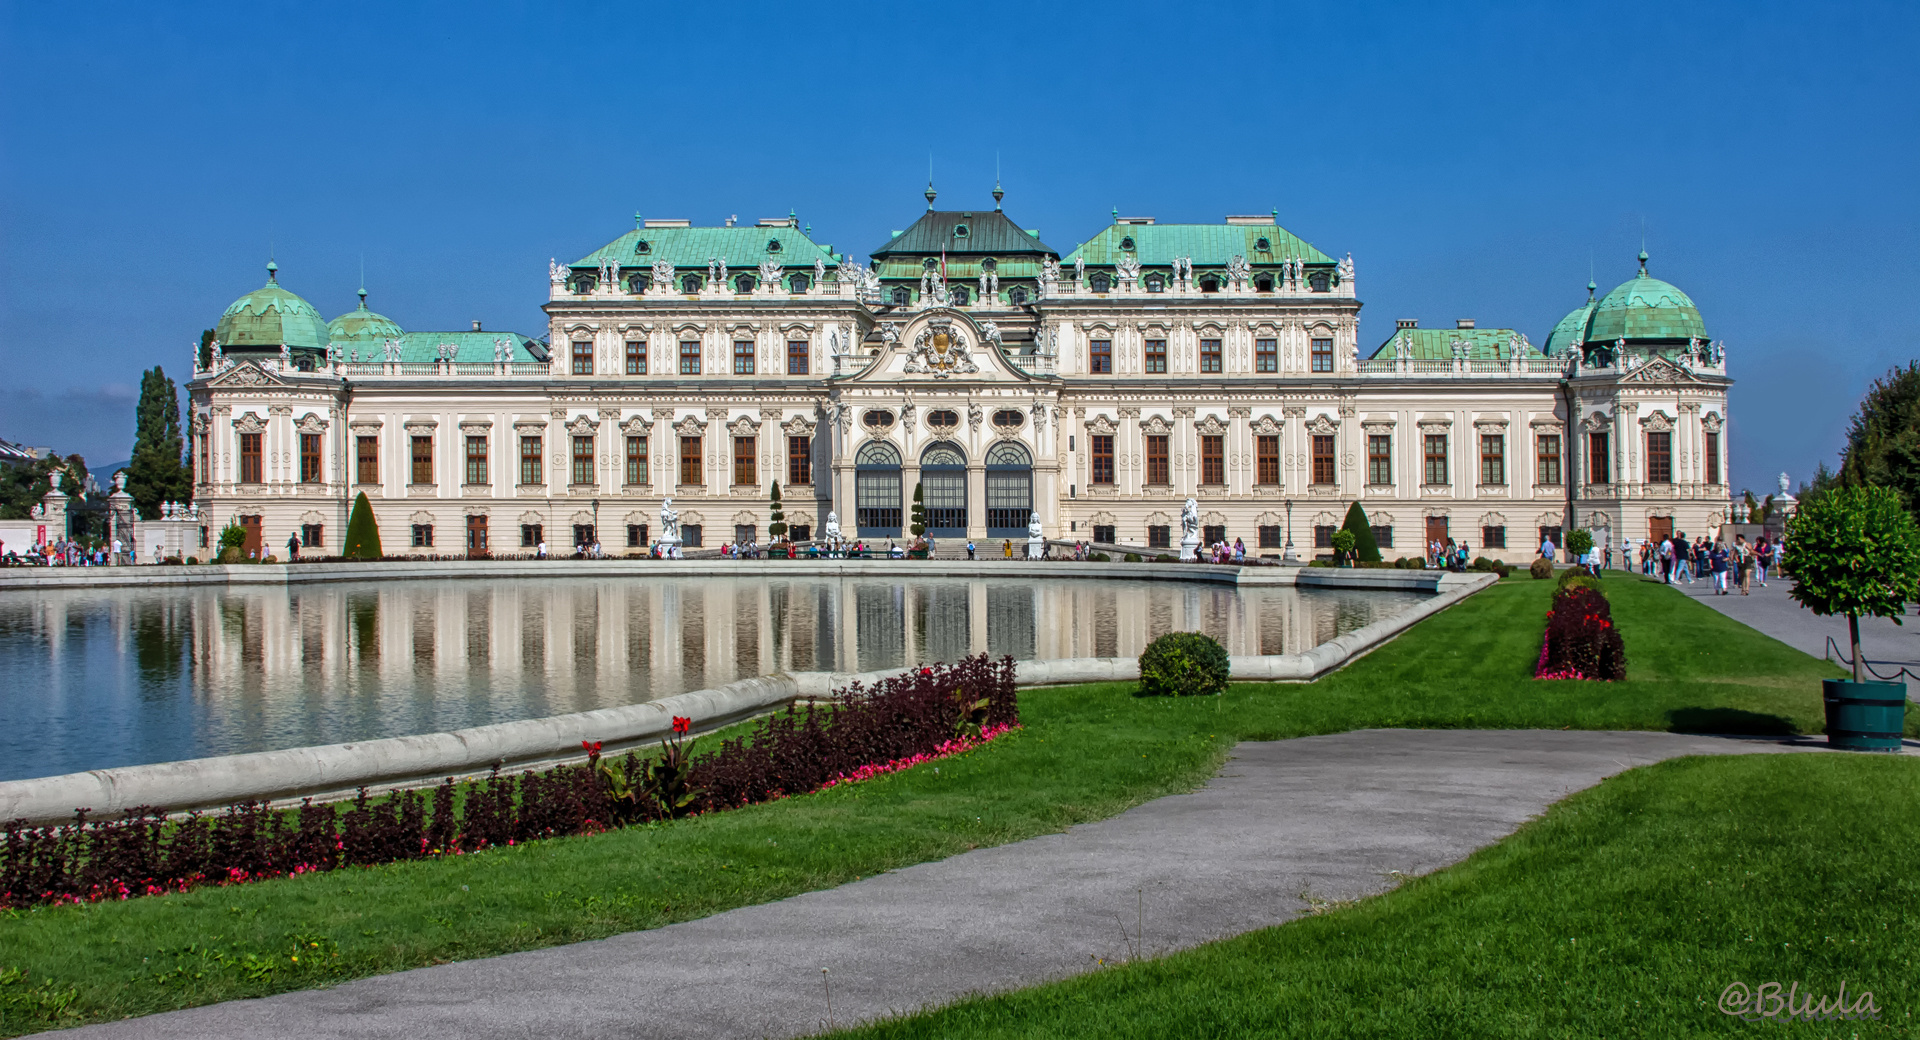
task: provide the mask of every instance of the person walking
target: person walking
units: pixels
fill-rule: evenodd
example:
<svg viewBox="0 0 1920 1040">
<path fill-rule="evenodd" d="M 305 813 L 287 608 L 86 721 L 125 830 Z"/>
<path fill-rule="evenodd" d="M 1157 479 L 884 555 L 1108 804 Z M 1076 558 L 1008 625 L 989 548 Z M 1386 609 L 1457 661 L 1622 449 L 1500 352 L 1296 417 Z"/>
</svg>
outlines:
<svg viewBox="0 0 1920 1040">
<path fill-rule="evenodd" d="M 1543 533 L 1542 540 L 1539 550 L 1539 554 L 1551 563 L 1555 558 L 1557 548 L 1549 535 Z"/>
<path fill-rule="evenodd" d="M 287 545 L 287 559 L 289 563 L 296 561 L 300 547 L 300 541 L 297 533 L 290 533 Z"/>
<path fill-rule="evenodd" d="M 1749 595 L 1756 556 L 1746 541 L 1744 534 L 1736 534 L 1734 549 L 1735 572 L 1741 596 Z"/>
<path fill-rule="evenodd" d="M 969 539 L 966 545 L 967 559 L 973 562 L 976 558 L 976 547 L 973 540 Z"/>
<path fill-rule="evenodd" d="M 1727 595 L 1727 585 L 1728 554 L 1724 543 L 1716 543 L 1708 554 L 1714 585 L 1715 595 Z"/>
<path fill-rule="evenodd" d="M 1754 547 L 1754 564 L 1756 571 L 1755 577 L 1758 585 L 1765 588 L 1770 558 L 1771 547 L 1767 538 L 1764 534 L 1758 538 Z"/>
</svg>

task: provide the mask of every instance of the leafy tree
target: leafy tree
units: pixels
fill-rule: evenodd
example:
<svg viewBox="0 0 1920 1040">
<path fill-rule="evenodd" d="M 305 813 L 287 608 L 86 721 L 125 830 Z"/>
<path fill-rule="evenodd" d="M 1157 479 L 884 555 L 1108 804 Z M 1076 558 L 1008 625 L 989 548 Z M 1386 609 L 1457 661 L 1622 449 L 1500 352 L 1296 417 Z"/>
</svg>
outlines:
<svg viewBox="0 0 1920 1040">
<path fill-rule="evenodd" d="M 86 495 L 86 480 L 89 474 L 83 455 L 77 453 L 61 459 L 56 457 L 56 464 L 63 466 L 64 470 L 60 484 L 60 491 L 73 499 L 84 499 Z"/>
<path fill-rule="evenodd" d="M 1591 532 L 1586 529 L 1575 529 L 1566 536 L 1566 548 L 1575 558 L 1579 558 L 1591 551 L 1594 545 L 1594 540 Z"/>
<path fill-rule="evenodd" d="M 1343 529 L 1353 534 L 1353 547 L 1357 552 L 1357 560 L 1368 563 L 1381 562 L 1382 557 L 1366 512 L 1357 500 L 1350 507 L 1343 524 Z"/>
<path fill-rule="evenodd" d="M 147 519 L 158 518 L 164 501 L 186 501 L 191 495 L 191 477 L 184 461 L 184 439 L 181 430 L 177 388 L 159 366 L 143 374 L 140 397 L 136 409 L 136 431 L 133 451 L 128 473 L 127 490 L 133 497 L 139 515 Z"/>
<path fill-rule="evenodd" d="M 1840 482 L 1838 474 L 1823 461 L 1818 466 L 1811 482 L 1802 481 L 1796 493 L 1796 498 L 1803 506 L 1820 495 L 1838 486 Z"/>
<path fill-rule="evenodd" d="M 1920 522 L 1920 361 L 1896 368 L 1870 386 L 1852 420 L 1839 471 L 1840 483 L 1849 486 L 1877 486 L 1895 489 L 1904 508 Z"/>
<path fill-rule="evenodd" d="M 1848 618 L 1854 681 L 1865 681 L 1857 621 L 1860 615 L 1890 617 L 1899 625 L 1908 603 L 1920 598 L 1920 530 L 1896 490 L 1884 487 L 1854 486 L 1832 489 L 1803 504 L 1788 524 L 1783 563 L 1796 580 L 1790 596 L 1819 616 L 1843 614 Z"/>
<path fill-rule="evenodd" d="M 37 505 L 51 488 L 51 474 L 55 466 L 65 462 L 56 455 L 18 466 L 0 466 L 0 519 L 25 519 L 30 517 L 33 506 Z"/>
<path fill-rule="evenodd" d="M 1352 531 L 1347 528 L 1343 528 L 1334 532 L 1331 539 L 1332 547 L 1335 551 L 1335 558 L 1337 563 L 1344 565 L 1350 560 L 1357 541 L 1356 537 Z"/>
<path fill-rule="evenodd" d="M 215 329 L 209 328 L 202 331 L 199 346 L 199 367 L 204 370 L 212 368 L 212 351 L 211 347 L 215 337 Z"/>
<path fill-rule="evenodd" d="M 376 523 L 365 491 L 356 496 L 350 513 L 346 536 L 343 546 L 343 556 L 348 559 L 379 559 L 383 555 Z"/>
<path fill-rule="evenodd" d="M 777 480 L 772 482 L 771 493 L 770 514 L 768 528 L 769 537 L 773 540 L 779 540 L 788 530 L 782 506 L 782 497 L 780 488 Z"/>
<path fill-rule="evenodd" d="M 921 483 L 916 483 L 912 498 L 910 525 L 911 533 L 917 537 L 923 535 L 926 529 L 926 518 L 923 500 L 923 491 Z"/>
</svg>

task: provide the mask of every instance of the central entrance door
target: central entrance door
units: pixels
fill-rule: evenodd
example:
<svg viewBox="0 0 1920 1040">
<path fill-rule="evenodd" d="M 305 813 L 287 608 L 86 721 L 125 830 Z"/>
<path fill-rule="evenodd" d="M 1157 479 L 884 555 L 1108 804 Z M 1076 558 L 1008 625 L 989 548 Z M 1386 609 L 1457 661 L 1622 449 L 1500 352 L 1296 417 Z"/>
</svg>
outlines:
<svg viewBox="0 0 1920 1040">
<path fill-rule="evenodd" d="M 470 515 L 467 519 L 467 550 L 470 556 L 485 556 L 488 552 L 488 517 L 483 515 Z"/>
<path fill-rule="evenodd" d="M 243 515 L 238 518 L 245 535 L 243 550 L 251 560 L 262 556 L 264 538 L 262 517 L 258 515 Z"/>
<path fill-rule="evenodd" d="M 1649 540 L 1656 542 L 1664 541 L 1673 537 L 1673 520 L 1671 516 L 1649 516 Z"/>
<path fill-rule="evenodd" d="M 1437 543 L 1444 546 L 1448 539 L 1448 518 L 1443 516 L 1426 518 L 1426 540 L 1429 545 Z"/>
<path fill-rule="evenodd" d="M 921 461 L 921 481 L 928 534 L 937 537 L 965 537 L 968 521 L 968 509 L 966 493 L 966 462 L 964 451 L 957 445 L 950 442 L 938 442 L 928 447 L 923 453 Z"/>
<path fill-rule="evenodd" d="M 899 538 L 901 534 L 902 498 L 901 455 L 890 442 L 875 440 L 862 446 L 855 456 L 855 476 L 856 535 L 860 538 Z"/>
<path fill-rule="evenodd" d="M 1003 441 L 989 448 L 985 458 L 987 534 L 991 538 L 1026 538 L 1029 518 L 1033 512 L 1031 454 L 1025 446 L 1015 441 Z"/>
</svg>

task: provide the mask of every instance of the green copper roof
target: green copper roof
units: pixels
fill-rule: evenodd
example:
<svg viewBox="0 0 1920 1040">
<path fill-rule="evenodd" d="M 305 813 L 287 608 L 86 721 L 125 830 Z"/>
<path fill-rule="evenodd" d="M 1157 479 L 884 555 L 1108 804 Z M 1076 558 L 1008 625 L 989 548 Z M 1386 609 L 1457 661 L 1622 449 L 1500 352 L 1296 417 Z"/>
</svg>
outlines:
<svg viewBox="0 0 1920 1040">
<path fill-rule="evenodd" d="M 1411 351 L 1410 357 L 1415 360 L 1440 361 L 1454 359 L 1454 342 L 1463 341 L 1468 344 L 1467 357 L 1471 360 L 1508 360 L 1516 343 L 1523 358 L 1538 358 L 1543 356 L 1524 336 L 1511 329 L 1488 328 L 1480 329 L 1437 328 L 1433 329 L 1399 329 L 1370 356 L 1381 359 L 1393 359 L 1399 356 L 1395 342 L 1404 337 Z"/>
<path fill-rule="evenodd" d="M 224 347 L 239 348 L 289 347 L 324 349 L 331 338 L 328 324 L 308 302 L 278 285 L 275 264 L 269 263 L 269 283 L 238 299 L 226 309 L 216 325 L 215 337 Z"/>
<path fill-rule="evenodd" d="M 998 210 L 966 211 L 941 211 L 929 210 L 907 229 L 873 250 L 871 256 L 876 260 L 908 253 L 916 257 L 961 254 L 1000 256 L 1014 254 L 1059 255 L 1049 247 Z"/>
<path fill-rule="evenodd" d="M 367 308 L 365 290 L 361 289 L 358 308 L 337 317 L 328 323 L 332 342 L 345 344 L 372 342 L 381 342 L 404 335 L 404 331 L 395 322 Z"/>
<path fill-rule="evenodd" d="M 1124 255 L 1132 255 L 1143 267 L 1170 266 L 1174 259 L 1187 256 L 1195 266 L 1223 267 L 1233 255 L 1241 255 L 1253 266 L 1278 265 L 1291 258 L 1299 258 L 1310 264 L 1334 264 L 1334 259 L 1276 224 L 1115 224 L 1106 228 L 1065 257 L 1062 264 L 1069 267 L 1083 257 L 1088 266 L 1111 266 Z M 1122 249 L 1127 238 L 1133 239 L 1133 250 Z M 1267 249 L 1258 249 L 1261 239 L 1267 240 Z"/>
<path fill-rule="evenodd" d="M 644 269 L 663 259 L 680 268 L 692 268 L 704 273 L 709 259 L 725 258 L 731 274 L 750 273 L 764 260 L 772 259 L 790 271 L 811 271 L 817 257 L 829 268 L 837 266 L 836 258 L 797 227 L 730 227 L 645 227 L 636 229 L 568 266 L 576 268 L 595 268 L 602 257 L 611 256 L 623 268 Z M 778 248 L 770 249 L 769 243 L 778 243 Z"/>
<path fill-rule="evenodd" d="M 1701 315 L 1692 300 L 1679 289 L 1646 273 L 1646 254 L 1642 251 L 1640 274 L 1611 291 L 1596 304 L 1586 334 L 1586 343 L 1609 343 L 1619 340 L 1680 340 L 1708 338 Z"/>
<path fill-rule="evenodd" d="M 518 333 L 486 331 L 460 331 L 438 332 L 405 332 L 396 337 L 400 343 L 402 362 L 432 362 L 441 358 L 440 347 L 451 344 L 455 349 L 453 360 L 464 363 L 494 362 L 496 340 L 507 339 L 512 349 L 511 362 L 543 361 L 548 357 L 545 345 Z M 384 341 L 369 343 L 341 343 L 341 348 L 349 352 L 348 361 L 356 360 L 352 352 L 357 351 L 357 360 L 363 362 L 387 361 Z"/>
<path fill-rule="evenodd" d="M 1584 342 L 1587 326 L 1595 304 L 1590 297 L 1587 302 L 1570 312 L 1558 322 L 1547 338 L 1544 353 L 1549 356 L 1558 357 L 1566 356 Z"/>
</svg>

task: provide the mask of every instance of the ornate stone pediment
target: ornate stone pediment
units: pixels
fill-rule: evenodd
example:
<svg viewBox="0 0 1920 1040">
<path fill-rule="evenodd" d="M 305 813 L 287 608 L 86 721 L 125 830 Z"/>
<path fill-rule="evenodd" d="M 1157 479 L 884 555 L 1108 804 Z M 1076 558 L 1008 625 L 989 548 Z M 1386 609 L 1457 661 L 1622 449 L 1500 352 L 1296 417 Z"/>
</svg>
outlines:
<svg viewBox="0 0 1920 1040">
<path fill-rule="evenodd" d="M 1362 428 L 1365 433 L 1371 435 L 1391 435 L 1394 431 L 1397 424 L 1394 420 L 1376 419 L 1362 420 Z"/>
<path fill-rule="evenodd" d="M 1198 432 L 1205 435 L 1221 435 L 1227 431 L 1227 425 L 1216 416 L 1210 414 L 1196 421 L 1195 427 Z"/>
<path fill-rule="evenodd" d="M 689 415 L 673 427 L 682 436 L 700 436 L 704 431 L 706 423 L 696 416 Z"/>
<path fill-rule="evenodd" d="M 383 421 L 376 419 L 349 420 L 348 426 L 351 433 L 360 436 L 377 436 L 383 427 Z"/>
<path fill-rule="evenodd" d="M 1619 380 L 1624 384 L 1650 384 L 1682 383 L 1697 384 L 1703 382 L 1697 376 L 1664 357 L 1655 356 L 1649 358 Z"/>
<path fill-rule="evenodd" d="M 1702 418 L 1701 422 L 1704 430 L 1710 433 L 1719 433 L 1723 426 L 1723 418 L 1716 412 L 1707 412 Z"/>
<path fill-rule="evenodd" d="M 256 387 L 277 387 L 286 385 L 281 379 L 265 371 L 252 361 L 241 361 L 226 371 L 215 376 L 207 382 L 213 388 Z"/>
<path fill-rule="evenodd" d="M 547 428 L 547 423 L 536 421 L 514 421 L 513 426 L 516 432 L 521 435 L 534 436 L 544 434 Z"/>
<path fill-rule="evenodd" d="M 1488 435 L 1503 434 L 1508 430 L 1509 422 L 1505 419 L 1476 419 L 1474 424 L 1477 432 Z"/>
<path fill-rule="evenodd" d="M 1091 420 L 1086 423 L 1087 430 L 1091 433 L 1103 435 L 1113 434 L 1117 426 L 1103 413 L 1097 415 Z"/>
<path fill-rule="evenodd" d="M 1564 423 L 1557 418 L 1547 419 L 1533 419 L 1529 425 L 1538 434 L 1556 435 L 1564 432 Z"/>
<path fill-rule="evenodd" d="M 1640 418 L 1639 423 L 1643 429 L 1649 432 L 1667 432 L 1674 429 L 1674 420 L 1662 411 L 1657 409 L 1656 410 Z"/>
<path fill-rule="evenodd" d="M 583 436 L 592 434 L 596 431 L 597 425 L 593 419 L 583 414 L 577 417 L 565 427 L 575 436 Z"/>
<path fill-rule="evenodd" d="M 1306 424 L 1306 429 L 1310 434 L 1323 435 L 1331 435 L 1338 431 L 1338 421 L 1322 413 Z"/>
<path fill-rule="evenodd" d="M 492 422 L 482 421 L 464 421 L 459 424 L 459 429 L 464 436 L 486 436 L 491 432 Z"/>
<path fill-rule="evenodd" d="M 408 434 L 414 436 L 432 436 L 437 428 L 437 421 L 421 419 L 412 419 L 403 423 L 403 427 Z"/>
<path fill-rule="evenodd" d="M 315 413 L 307 412 L 300 417 L 296 424 L 296 429 L 303 433 L 317 433 L 324 432 L 329 425 L 327 420 L 320 417 Z"/>
<path fill-rule="evenodd" d="M 1450 417 L 1440 416 L 1442 417 L 1424 417 L 1418 420 L 1417 425 L 1422 434 L 1435 435 L 1443 435 L 1449 433 L 1453 422 Z"/>
<path fill-rule="evenodd" d="M 809 436 L 813 434 L 816 424 L 797 414 L 779 427 L 790 436 Z"/>
<path fill-rule="evenodd" d="M 651 431 L 652 422 L 648 417 L 637 414 L 628 418 L 621 423 L 620 427 L 625 434 L 634 436 L 645 435 Z"/>
<path fill-rule="evenodd" d="M 1282 423 L 1270 415 L 1263 415 L 1251 423 L 1251 429 L 1257 435 L 1278 435 L 1282 430 Z"/>
<path fill-rule="evenodd" d="M 1153 415 L 1142 421 L 1140 425 L 1144 433 L 1155 435 L 1163 435 L 1171 433 L 1172 426 L 1162 417 L 1158 415 Z"/>
<path fill-rule="evenodd" d="M 267 423 L 256 412 L 248 411 L 242 413 L 232 421 L 236 432 L 247 433 L 259 433 L 266 429 Z"/>
<path fill-rule="evenodd" d="M 754 436 L 757 432 L 760 424 L 748 416 L 741 416 L 729 425 L 729 429 L 734 436 Z"/>
<path fill-rule="evenodd" d="M 1602 432 L 1610 429 L 1612 424 L 1610 419 L 1602 413 L 1596 411 L 1588 415 L 1581 423 L 1582 427 L 1589 432 Z"/>
</svg>

